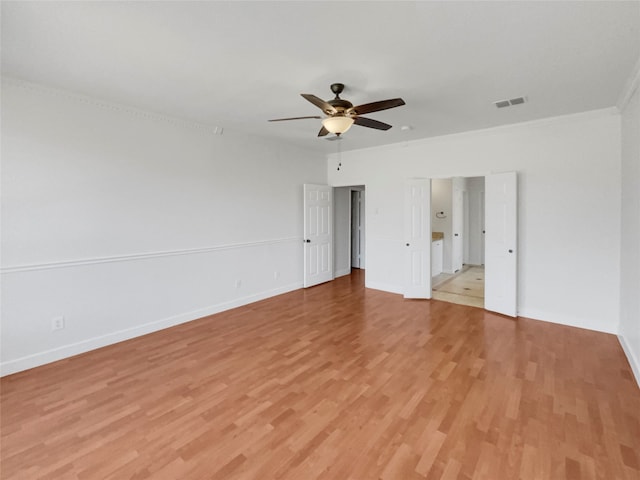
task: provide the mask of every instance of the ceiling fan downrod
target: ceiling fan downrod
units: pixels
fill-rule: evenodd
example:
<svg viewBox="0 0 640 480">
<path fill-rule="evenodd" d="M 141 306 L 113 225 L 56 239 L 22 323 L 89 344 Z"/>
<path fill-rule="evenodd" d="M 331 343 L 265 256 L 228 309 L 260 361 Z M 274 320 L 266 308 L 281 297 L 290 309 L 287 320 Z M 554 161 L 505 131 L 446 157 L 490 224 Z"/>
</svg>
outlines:
<svg viewBox="0 0 640 480">
<path fill-rule="evenodd" d="M 336 95 L 335 99 L 340 99 L 339 95 L 343 92 L 345 86 L 341 83 L 332 83 L 330 87 L 331 91 Z"/>
</svg>

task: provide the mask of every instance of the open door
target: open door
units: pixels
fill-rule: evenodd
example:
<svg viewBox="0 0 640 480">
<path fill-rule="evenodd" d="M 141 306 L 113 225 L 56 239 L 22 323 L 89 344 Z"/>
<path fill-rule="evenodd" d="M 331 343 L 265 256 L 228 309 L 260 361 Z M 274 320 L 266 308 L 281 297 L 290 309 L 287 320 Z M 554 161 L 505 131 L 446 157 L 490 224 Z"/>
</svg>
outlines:
<svg viewBox="0 0 640 480">
<path fill-rule="evenodd" d="M 460 185 L 460 181 L 465 181 L 459 177 L 452 180 L 452 231 L 453 235 L 452 240 L 452 266 L 451 270 L 455 273 L 459 272 L 463 268 L 464 252 L 464 238 L 467 234 L 464 230 L 464 196 L 463 191 Z"/>
<path fill-rule="evenodd" d="M 364 233 L 364 191 L 353 190 L 350 192 L 351 196 L 351 267 L 360 269 L 365 267 L 364 258 Z"/>
<path fill-rule="evenodd" d="M 418 298 L 427 299 L 431 298 L 431 179 L 414 179 L 407 181 L 405 188 L 405 220 L 404 224 L 405 236 L 405 279 L 404 298 Z"/>
<path fill-rule="evenodd" d="M 517 177 L 514 171 L 500 174 L 486 175 L 485 181 L 485 309 L 513 317 L 517 317 Z"/>
<path fill-rule="evenodd" d="M 332 187 L 324 185 L 316 185 L 306 184 L 303 186 L 304 198 L 304 277 L 303 284 L 305 288 L 325 282 L 333 280 L 333 265 L 332 200 L 333 194 Z"/>
</svg>

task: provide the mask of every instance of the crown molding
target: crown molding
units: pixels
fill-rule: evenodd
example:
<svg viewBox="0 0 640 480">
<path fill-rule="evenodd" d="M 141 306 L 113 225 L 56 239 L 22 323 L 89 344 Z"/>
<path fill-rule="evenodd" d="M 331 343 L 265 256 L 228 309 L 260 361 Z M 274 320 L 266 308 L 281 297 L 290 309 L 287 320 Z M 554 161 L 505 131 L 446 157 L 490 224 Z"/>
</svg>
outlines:
<svg viewBox="0 0 640 480">
<path fill-rule="evenodd" d="M 625 85 L 620 95 L 616 104 L 619 111 L 624 110 L 633 95 L 640 85 L 640 57 L 634 67 L 631 74 L 625 83 Z"/>
<path fill-rule="evenodd" d="M 536 119 L 473 130 L 451 133 L 401 142 L 350 150 L 342 151 L 340 155 L 347 157 L 353 153 L 371 152 L 388 150 L 395 151 L 409 147 L 417 147 L 460 139 L 479 137 L 498 134 L 528 127 L 534 127 L 559 124 L 580 121 L 585 121 L 619 115 L 620 110 L 615 106 L 605 108 Z M 326 155 L 326 160 L 335 160 L 339 158 L 339 154 L 333 152 Z"/>
<path fill-rule="evenodd" d="M 9 87 L 22 89 L 33 93 L 47 96 L 87 104 L 105 110 L 113 111 L 134 117 L 168 124 L 213 135 L 222 135 L 223 129 L 222 127 L 192 121 L 170 116 L 104 100 L 70 91 L 43 85 L 11 77 L 1 76 L 2 89 Z"/>
</svg>

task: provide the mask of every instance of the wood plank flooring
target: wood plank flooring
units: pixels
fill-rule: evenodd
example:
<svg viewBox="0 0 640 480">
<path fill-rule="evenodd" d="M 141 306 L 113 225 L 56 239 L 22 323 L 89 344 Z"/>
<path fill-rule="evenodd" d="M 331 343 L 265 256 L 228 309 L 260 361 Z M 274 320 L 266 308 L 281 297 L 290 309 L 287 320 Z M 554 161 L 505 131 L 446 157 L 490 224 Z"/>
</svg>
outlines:
<svg viewBox="0 0 640 480">
<path fill-rule="evenodd" d="M 306 290 L 297 291 L 7 377 L 1 380 L 1 479 L 287 479 L 304 480 L 523 479 L 640 479 L 640 392 L 615 336 L 520 318 L 515 320 L 474 308 L 436 301 L 405 301 L 401 296 L 363 288 L 363 272 Z"/>
</svg>

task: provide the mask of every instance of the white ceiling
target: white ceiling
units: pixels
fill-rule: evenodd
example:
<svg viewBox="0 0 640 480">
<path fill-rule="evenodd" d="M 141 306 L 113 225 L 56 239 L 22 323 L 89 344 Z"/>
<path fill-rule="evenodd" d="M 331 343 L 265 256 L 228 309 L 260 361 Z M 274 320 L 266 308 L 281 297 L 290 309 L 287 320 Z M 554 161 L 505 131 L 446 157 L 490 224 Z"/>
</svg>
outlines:
<svg viewBox="0 0 640 480">
<path fill-rule="evenodd" d="M 387 132 L 354 126 L 341 143 L 344 150 L 410 140 L 614 106 L 640 55 L 640 1 L 539 2 L 407 2 L 391 1 L 361 2 L 236 2 L 140 2 L 2 2 L 2 75 L 53 86 L 115 102 L 228 129 L 237 129 L 329 153 L 336 150 L 336 144 L 316 137 L 321 120 L 268 123 L 269 118 L 322 114 L 298 94 L 311 93 L 325 99 L 333 97 L 328 86 L 336 81 L 347 84 L 342 96 L 356 104 L 402 96 L 406 106 L 367 115 L 395 126 Z M 529 102 L 499 110 L 491 102 L 526 95 Z M 410 132 L 399 128 L 405 124 L 414 128 Z"/>
</svg>

